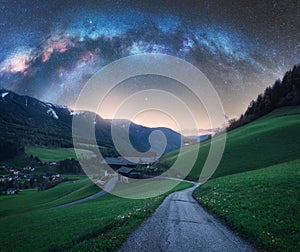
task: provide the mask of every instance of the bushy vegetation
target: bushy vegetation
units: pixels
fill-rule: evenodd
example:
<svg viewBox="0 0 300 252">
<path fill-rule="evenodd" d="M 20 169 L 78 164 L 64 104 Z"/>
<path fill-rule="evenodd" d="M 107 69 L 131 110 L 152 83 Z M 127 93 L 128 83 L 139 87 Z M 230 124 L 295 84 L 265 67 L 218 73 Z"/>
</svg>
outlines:
<svg viewBox="0 0 300 252">
<path fill-rule="evenodd" d="M 300 160 L 284 163 L 258 170 L 226 176 L 209 181 L 194 191 L 194 197 L 204 206 L 210 211 L 226 222 L 232 229 L 263 251 L 299 251 L 300 247 L 300 228 L 299 230 L 300 218 L 299 210 L 300 202 Z"/>
</svg>

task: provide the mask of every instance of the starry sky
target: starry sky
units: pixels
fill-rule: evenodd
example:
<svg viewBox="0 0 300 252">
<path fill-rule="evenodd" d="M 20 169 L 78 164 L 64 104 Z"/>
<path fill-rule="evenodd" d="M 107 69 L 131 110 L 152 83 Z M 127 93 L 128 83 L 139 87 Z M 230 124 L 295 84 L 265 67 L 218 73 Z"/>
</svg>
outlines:
<svg viewBox="0 0 300 252">
<path fill-rule="evenodd" d="M 246 108 L 251 100 L 296 64 L 300 63 L 300 2 L 296 0 L 284 1 L 259 0 L 221 1 L 210 0 L 134 1 L 119 0 L 85 1 L 21 1 L 1 0 L 0 5 L 0 87 L 58 104 L 73 106 L 82 87 L 91 76 L 108 63 L 126 56 L 144 53 L 163 53 L 179 57 L 195 65 L 204 73 L 214 86 L 222 100 L 226 115 L 232 117 L 240 115 Z M 160 83 L 157 79 L 152 83 L 153 78 L 127 81 L 115 96 L 117 101 L 127 93 L 133 92 L 137 87 L 142 89 Z M 112 117 L 113 105 L 108 103 L 107 109 L 101 115 L 107 118 Z M 139 122 L 152 126 L 164 125 L 163 117 L 152 125 L 147 122 L 147 116 Z M 178 85 L 170 81 L 165 81 L 166 86 Z M 203 118 L 203 128 L 208 127 Z"/>
</svg>

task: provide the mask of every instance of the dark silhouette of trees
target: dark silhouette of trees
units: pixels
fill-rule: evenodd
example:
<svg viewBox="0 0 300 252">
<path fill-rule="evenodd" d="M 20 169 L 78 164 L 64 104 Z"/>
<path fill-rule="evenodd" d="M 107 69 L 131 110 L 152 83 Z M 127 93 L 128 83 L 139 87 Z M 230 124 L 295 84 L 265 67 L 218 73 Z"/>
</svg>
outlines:
<svg viewBox="0 0 300 252">
<path fill-rule="evenodd" d="M 59 171 L 60 169 L 61 173 L 74 174 L 80 174 L 84 173 L 78 161 L 72 158 L 73 159 L 66 159 L 60 162 L 59 167 Z"/>
<path fill-rule="evenodd" d="M 24 148 L 22 144 L 17 140 L 11 139 L 9 140 L 0 140 L 0 161 L 15 157 L 20 151 L 24 151 Z"/>
<path fill-rule="evenodd" d="M 275 109 L 280 107 L 289 106 L 293 106 L 300 105 L 300 65 L 294 66 L 293 70 L 286 72 L 282 80 L 283 81 L 277 80 L 272 87 L 267 87 L 263 94 L 258 95 L 257 99 L 252 101 L 248 107 L 245 113 L 241 115 L 239 119 L 235 120 L 230 120 L 229 125 L 227 129 L 229 131 L 236 128 L 253 121 L 260 117 L 265 115 L 271 112 Z"/>
</svg>

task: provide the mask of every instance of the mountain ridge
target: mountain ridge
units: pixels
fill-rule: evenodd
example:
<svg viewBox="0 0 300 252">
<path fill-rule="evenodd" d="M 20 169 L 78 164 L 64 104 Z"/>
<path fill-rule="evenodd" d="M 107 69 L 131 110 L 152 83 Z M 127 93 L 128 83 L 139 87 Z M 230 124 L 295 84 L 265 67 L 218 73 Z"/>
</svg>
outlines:
<svg viewBox="0 0 300 252">
<path fill-rule="evenodd" d="M 48 102 L 44 102 L 32 97 L 19 95 L 12 91 L 5 89 L 0 89 L 0 129 L 2 133 L 0 137 L 0 141 L 5 141 L 22 143 L 24 146 L 29 145 L 35 145 L 57 147 L 73 147 L 72 138 L 72 120 L 74 116 L 80 117 L 83 121 L 92 120 L 95 125 L 95 134 L 98 145 L 106 147 L 111 150 L 109 155 L 118 155 L 114 147 L 111 136 L 111 119 L 104 119 L 97 114 L 87 111 L 75 111 L 65 106 L 56 105 Z M 181 147 L 181 135 L 173 130 L 162 127 L 160 128 L 151 128 L 133 123 L 129 121 L 130 123 L 130 139 L 133 146 L 137 151 L 142 152 L 149 150 L 150 146 L 148 138 L 151 133 L 156 130 L 160 130 L 166 135 L 167 141 L 165 152 Z M 117 124 L 121 131 L 123 126 Z"/>
</svg>

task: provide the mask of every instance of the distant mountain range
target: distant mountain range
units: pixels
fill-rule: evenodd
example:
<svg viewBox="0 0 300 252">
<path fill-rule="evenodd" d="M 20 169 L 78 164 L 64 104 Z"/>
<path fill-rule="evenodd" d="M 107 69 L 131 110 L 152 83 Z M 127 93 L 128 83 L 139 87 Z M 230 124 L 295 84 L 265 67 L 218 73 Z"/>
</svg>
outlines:
<svg viewBox="0 0 300 252">
<path fill-rule="evenodd" d="M 12 143 L 19 148 L 19 146 L 35 145 L 57 147 L 72 147 L 72 121 L 74 116 L 79 117 L 82 123 L 92 120 L 95 125 L 95 134 L 98 145 L 102 147 L 107 147 L 102 149 L 104 156 L 117 156 L 118 154 L 114 147 L 111 134 L 111 127 L 112 121 L 104 119 L 94 113 L 85 111 L 78 112 L 64 106 L 60 106 L 45 102 L 39 100 L 28 96 L 22 96 L 8 90 L 0 89 L 0 149 L 4 150 L 10 148 Z M 247 110 L 238 120 L 231 120 L 228 130 L 233 129 L 252 121 L 270 112 L 276 108 L 287 106 L 300 105 L 300 66 L 296 65 L 292 70 L 287 72 L 282 80 L 277 80 L 272 87 L 268 87 L 263 94 L 260 94 L 255 101 L 252 101 Z M 150 128 L 135 124 L 127 120 L 117 120 L 117 125 L 120 131 L 124 130 L 122 125 L 130 123 L 129 133 L 129 137 L 133 146 L 140 152 L 144 152 L 150 150 L 149 138 L 150 134 L 156 130 L 163 132 L 167 140 L 165 152 L 168 152 L 178 148 L 185 142 L 205 140 L 208 136 L 192 137 L 183 137 L 178 133 L 170 129 L 162 127 L 158 128 Z M 156 139 L 156 144 L 160 145 L 162 140 Z M 7 151 L 8 153 L 13 151 Z"/>
<path fill-rule="evenodd" d="M 118 155 L 114 147 L 111 136 L 111 120 L 106 120 L 91 112 L 83 111 L 80 112 L 74 111 L 67 107 L 55 105 L 51 103 L 43 102 L 37 99 L 27 96 L 22 96 L 8 90 L 0 89 L 0 133 L 1 131 L 0 141 L 18 142 L 25 146 L 28 145 L 36 145 L 58 147 L 72 147 L 72 120 L 75 115 L 83 120 L 94 120 L 95 128 L 95 133 L 98 145 L 106 147 L 106 156 Z M 150 128 L 132 123 L 133 122 L 125 121 L 130 123 L 129 133 L 132 144 L 138 151 L 144 152 L 150 149 L 148 138 L 151 133 L 156 130 L 160 130 L 165 134 L 167 141 L 165 152 L 179 148 L 182 144 L 182 137 L 179 133 L 167 128 Z M 119 120 L 120 130 L 122 130 L 122 125 L 125 120 Z"/>
<path fill-rule="evenodd" d="M 194 135 L 192 136 L 185 136 L 183 140 L 183 145 L 190 145 L 198 143 L 211 138 L 214 134 L 212 131 L 212 134 L 207 134 L 199 136 Z"/>
</svg>

